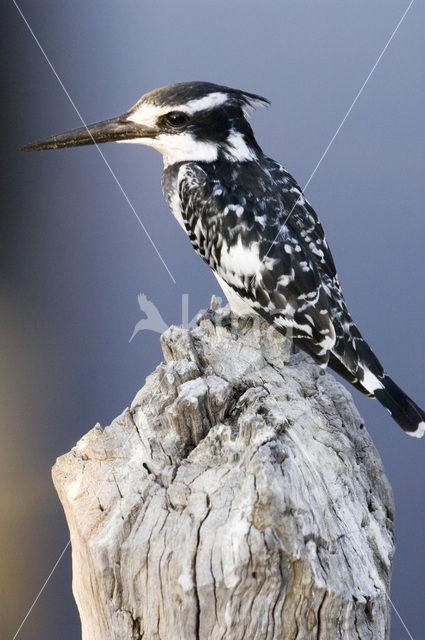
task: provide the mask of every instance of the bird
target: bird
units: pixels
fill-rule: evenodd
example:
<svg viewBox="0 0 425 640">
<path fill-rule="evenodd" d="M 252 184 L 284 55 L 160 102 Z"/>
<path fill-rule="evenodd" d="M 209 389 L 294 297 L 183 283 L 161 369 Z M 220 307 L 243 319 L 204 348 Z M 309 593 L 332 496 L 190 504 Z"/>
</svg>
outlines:
<svg viewBox="0 0 425 640">
<path fill-rule="evenodd" d="M 389 376 L 351 318 L 339 282 L 334 262 L 320 220 L 297 182 L 285 168 L 265 154 L 258 143 L 248 119 L 249 112 L 259 106 L 269 105 L 270 101 L 259 95 L 209 82 L 193 81 L 173 84 L 148 92 L 123 115 L 64 133 L 24 146 L 24 152 L 111 142 L 143 144 L 162 153 L 164 166 L 162 177 L 163 193 L 172 213 L 188 236 L 195 250 L 213 271 L 234 313 L 241 316 L 258 315 L 283 334 L 290 336 L 295 346 L 305 351 L 323 370 L 328 366 L 363 393 L 378 400 L 407 434 L 420 438 L 425 433 L 425 413 Z"/>
</svg>

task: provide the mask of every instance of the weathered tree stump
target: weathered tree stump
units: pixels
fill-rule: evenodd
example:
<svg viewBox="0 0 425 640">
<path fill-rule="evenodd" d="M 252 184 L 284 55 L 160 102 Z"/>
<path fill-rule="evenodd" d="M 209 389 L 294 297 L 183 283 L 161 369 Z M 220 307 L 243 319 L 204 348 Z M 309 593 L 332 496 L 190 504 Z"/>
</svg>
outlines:
<svg viewBox="0 0 425 640">
<path fill-rule="evenodd" d="M 388 637 L 390 616 L 388 596 L 393 552 L 393 505 L 391 491 L 379 457 L 348 392 L 331 375 L 325 375 L 302 353 L 291 355 L 290 342 L 259 320 L 238 320 L 214 303 L 214 308 L 202 316 L 195 331 L 172 326 L 161 338 L 165 361 L 148 378 L 130 406 L 105 429 L 95 426 L 69 453 L 59 458 L 53 470 L 54 482 L 65 511 L 71 534 L 73 565 L 73 589 L 81 617 L 83 640 L 308 640 L 380 640 Z"/>
</svg>

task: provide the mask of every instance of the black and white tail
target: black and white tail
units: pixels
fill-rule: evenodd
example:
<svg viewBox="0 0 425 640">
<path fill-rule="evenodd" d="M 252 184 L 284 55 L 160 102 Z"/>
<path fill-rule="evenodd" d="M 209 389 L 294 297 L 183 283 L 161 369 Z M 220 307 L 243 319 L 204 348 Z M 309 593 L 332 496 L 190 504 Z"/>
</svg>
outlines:
<svg viewBox="0 0 425 640">
<path fill-rule="evenodd" d="M 419 438 L 425 434 L 425 413 L 383 370 L 379 362 L 366 342 L 362 340 L 358 345 L 358 359 L 356 365 L 356 375 L 352 372 L 354 367 L 348 368 L 340 354 L 332 353 L 329 362 L 329 366 L 366 395 L 376 398 L 388 411 L 392 417 L 407 434 Z"/>
<path fill-rule="evenodd" d="M 400 388 L 386 373 L 381 379 L 377 378 L 382 387 L 374 390 L 374 395 L 378 400 L 389 412 L 393 418 L 407 434 L 419 438 L 423 436 L 425 432 L 425 412 L 409 397 Z"/>
<path fill-rule="evenodd" d="M 327 354 L 328 366 L 364 394 L 372 398 L 376 398 L 388 411 L 392 417 L 407 434 L 421 439 L 425 432 L 425 411 L 418 406 L 384 371 L 379 361 L 367 343 L 361 336 L 353 323 L 350 330 L 356 332 L 357 339 L 356 344 L 356 349 L 350 348 L 349 342 L 337 339 L 334 349 Z M 293 343 L 308 353 L 322 367 L 323 363 L 318 360 L 317 355 L 313 349 L 309 340 L 295 338 Z"/>
</svg>

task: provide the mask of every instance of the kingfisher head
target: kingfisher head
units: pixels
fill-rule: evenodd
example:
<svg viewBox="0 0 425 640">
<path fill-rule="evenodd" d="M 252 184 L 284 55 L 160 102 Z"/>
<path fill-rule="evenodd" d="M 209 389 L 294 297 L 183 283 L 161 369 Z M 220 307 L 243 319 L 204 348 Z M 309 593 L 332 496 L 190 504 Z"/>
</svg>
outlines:
<svg viewBox="0 0 425 640">
<path fill-rule="evenodd" d="M 146 94 L 131 108 L 123 115 L 64 133 L 46 139 L 23 147 L 24 151 L 42 150 L 102 143 L 112 141 L 142 144 L 153 147 L 163 155 L 165 165 L 187 161 L 213 161 L 220 157 L 224 157 L 231 161 L 243 161 L 256 159 L 261 152 L 247 118 L 248 111 L 258 105 L 269 104 L 268 100 L 258 95 L 210 83 L 197 81 L 174 84 L 154 90 Z"/>
</svg>

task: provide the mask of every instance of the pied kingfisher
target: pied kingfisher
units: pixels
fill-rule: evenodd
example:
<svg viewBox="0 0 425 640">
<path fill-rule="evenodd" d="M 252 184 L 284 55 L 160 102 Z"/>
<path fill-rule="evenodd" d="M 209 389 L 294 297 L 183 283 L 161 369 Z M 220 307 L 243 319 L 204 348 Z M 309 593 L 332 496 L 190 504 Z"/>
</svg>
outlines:
<svg viewBox="0 0 425 640">
<path fill-rule="evenodd" d="M 425 432 L 425 413 L 389 377 L 352 320 L 340 288 L 334 262 L 317 215 L 305 198 L 299 185 L 283 167 L 263 153 L 247 120 L 247 111 L 260 104 L 268 104 L 268 100 L 257 95 L 206 82 L 185 82 L 164 87 L 147 93 L 128 111 L 121 116 L 75 130 L 23 147 L 24 151 L 52 149 L 112 141 L 137 143 L 153 147 L 162 154 L 164 163 L 162 183 L 165 198 L 173 214 L 190 239 L 195 250 L 212 269 L 234 312 L 239 315 L 258 314 L 281 332 L 288 335 L 322 367 L 328 365 L 366 395 L 377 398 L 407 434 L 420 438 Z"/>
</svg>

